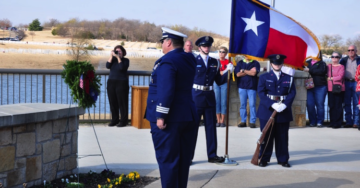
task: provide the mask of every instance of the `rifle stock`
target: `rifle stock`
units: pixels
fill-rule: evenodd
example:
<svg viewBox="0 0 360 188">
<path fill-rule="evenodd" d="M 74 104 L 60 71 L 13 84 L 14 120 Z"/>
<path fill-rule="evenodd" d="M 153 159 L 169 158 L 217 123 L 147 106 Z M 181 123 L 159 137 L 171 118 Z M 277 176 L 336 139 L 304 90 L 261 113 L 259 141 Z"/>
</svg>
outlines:
<svg viewBox="0 0 360 188">
<path fill-rule="evenodd" d="M 275 115 L 276 117 L 277 111 L 274 110 L 274 111 L 269 119 L 262 132 L 260 136 L 260 137 L 257 142 L 257 146 L 254 154 L 251 161 L 252 164 L 257 165 L 259 164 L 259 158 L 260 148 L 260 144 L 263 143 L 264 140 L 268 130 L 273 124 L 274 120 Z"/>
</svg>

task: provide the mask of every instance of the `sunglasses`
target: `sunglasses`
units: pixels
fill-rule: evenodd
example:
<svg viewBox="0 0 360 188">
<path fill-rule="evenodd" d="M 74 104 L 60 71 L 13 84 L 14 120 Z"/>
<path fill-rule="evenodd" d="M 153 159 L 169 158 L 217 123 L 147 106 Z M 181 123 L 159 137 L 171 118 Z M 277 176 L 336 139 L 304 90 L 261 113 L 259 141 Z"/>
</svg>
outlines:
<svg viewBox="0 0 360 188">
<path fill-rule="evenodd" d="M 331 56 L 331 58 L 340 58 L 340 56 Z"/>
<path fill-rule="evenodd" d="M 227 53 L 224 51 L 219 51 L 219 53 Z"/>
<path fill-rule="evenodd" d="M 348 52 L 352 51 L 356 51 L 353 49 L 348 49 Z"/>
</svg>

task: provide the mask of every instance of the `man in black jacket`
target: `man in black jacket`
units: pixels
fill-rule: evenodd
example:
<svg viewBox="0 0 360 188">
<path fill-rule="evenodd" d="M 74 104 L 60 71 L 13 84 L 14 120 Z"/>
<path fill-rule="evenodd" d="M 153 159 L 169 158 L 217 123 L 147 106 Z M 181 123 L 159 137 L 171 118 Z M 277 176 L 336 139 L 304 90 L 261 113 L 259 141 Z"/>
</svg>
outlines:
<svg viewBox="0 0 360 188">
<path fill-rule="evenodd" d="M 327 92 L 327 78 L 326 76 L 327 72 L 327 68 L 326 63 L 322 61 L 323 60 L 318 61 L 311 59 L 307 60 L 308 66 L 309 67 L 304 69 L 304 71 L 309 72 L 309 73 L 313 79 L 314 84 L 314 88 L 312 88 L 307 90 L 307 108 L 310 125 L 310 127 L 312 127 L 316 126 L 319 128 L 323 127 L 325 111 L 324 105 L 325 99 Z M 315 108 L 316 105 L 316 110 Z"/>
<path fill-rule="evenodd" d="M 350 45 L 348 48 L 348 56 L 340 60 L 340 64 L 342 64 L 345 68 L 345 93 L 344 97 L 345 109 L 345 115 L 346 123 L 345 127 L 353 127 L 355 128 L 359 126 L 359 110 L 357 107 L 359 97 L 356 93 L 356 86 L 357 84 L 355 80 L 355 75 L 357 68 L 357 67 L 360 63 L 360 58 L 357 54 L 357 49 L 355 45 Z M 351 106 L 352 104 L 353 110 L 352 112 Z"/>
</svg>

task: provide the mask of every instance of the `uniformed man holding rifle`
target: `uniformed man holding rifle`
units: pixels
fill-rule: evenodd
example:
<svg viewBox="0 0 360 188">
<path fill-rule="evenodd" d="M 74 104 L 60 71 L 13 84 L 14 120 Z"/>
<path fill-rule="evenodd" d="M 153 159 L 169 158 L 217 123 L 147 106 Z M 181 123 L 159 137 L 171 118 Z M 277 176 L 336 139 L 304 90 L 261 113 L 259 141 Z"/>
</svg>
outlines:
<svg viewBox="0 0 360 188">
<path fill-rule="evenodd" d="M 261 131 L 263 131 L 264 139 L 259 142 L 260 146 L 259 161 L 258 165 L 261 167 L 266 167 L 270 161 L 273 149 L 273 144 L 275 139 L 275 147 L 277 162 L 284 167 L 290 167 L 289 161 L 288 140 L 288 134 L 290 122 L 293 120 L 291 107 L 296 94 L 296 91 L 292 76 L 286 74 L 280 71 L 286 55 L 276 54 L 268 56 L 273 70 L 260 76 L 257 90 L 260 100 L 257 116 L 259 118 Z M 252 163 L 257 165 L 257 161 L 253 160 Z M 266 134 L 264 130 L 267 130 Z"/>
</svg>

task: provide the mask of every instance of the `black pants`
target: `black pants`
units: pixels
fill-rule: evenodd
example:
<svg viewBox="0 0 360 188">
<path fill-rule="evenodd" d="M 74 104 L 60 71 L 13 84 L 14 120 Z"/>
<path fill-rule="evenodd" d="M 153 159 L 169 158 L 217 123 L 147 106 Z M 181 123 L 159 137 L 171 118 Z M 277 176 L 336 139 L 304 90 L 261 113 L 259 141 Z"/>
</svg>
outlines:
<svg viewBox="0 0 360 188">
<path fill-rule="evenodd" d="M 286 122 L 280 123 L 274 122 L 273 128 L 268 130 L 267 135 L 266 135 L 264 140 L 264 144 L 261 144 L 261 145 L 259 157 L 260 159 L 263 154 L 261 161 L 268 162 L 270 162 L 271 156 L 273 152 L 274 144 L 275 141 L 275 151 L 277 160 L 279 163 L 283 163 L 288 162 L 289 158 L 288 144 L 289 136 L 288 134 L 289 130 L 290 122 Z M 268 120 L 260 119 L 260 130 L 262 131 L 265 127 Z M 265 148 L 266 145 L 266 150 Z"/>
<path fill-rule="evenodd" d="M 128 122 L 128 103 L 129 87 L 128 80 L 113 80 L 109 79 L 107 82 L 107 89 L 110 108 L 112 115 L 112 123 L 118 123 L 119 121 L 119 109 L 120 111 L 120 117 L 121 115 L 120 123 L 123 124 L 127 124 Z"/>
<path fill-rule="evenodd" d="M 343 90 L 341 93 L 335 94 L 331 92 L 328 92 L 328 105 L 330 109 L 330 114 L 329 112 L 330 120 L 330 125 L 338 127 L 340 127 L 343 121 L 343 107 L 342 105 L 344 94 Z"/>
</svg>

